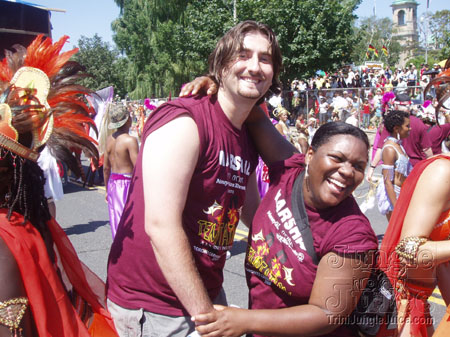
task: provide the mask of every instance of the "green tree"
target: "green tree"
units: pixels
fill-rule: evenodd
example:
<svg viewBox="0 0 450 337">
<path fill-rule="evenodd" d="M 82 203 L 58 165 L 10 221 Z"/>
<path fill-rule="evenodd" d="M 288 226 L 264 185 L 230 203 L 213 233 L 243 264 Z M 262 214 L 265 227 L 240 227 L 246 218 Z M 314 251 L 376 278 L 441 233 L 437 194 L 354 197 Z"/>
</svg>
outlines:
<svg viewBox="0 0 450 337">
<path fill-rule="evenodd" d="M 359 19 L 354 27 L 354 31 L 357 43 L 353 46 L 351 58 L 356 65 L 362 64 L 366 61 L 380 61 L 390 66 L 394 66 L 398 63 L 400 54 L 402 48 L 399 42 L 394 38 L 392 36 L 393 31 L 391 18 L 378 18 L 373 16 Z M 370 44 L 378 50 L 378 58 L 373 52 L 369 51 L 369 57 L 365 56 Z M 383 52 L 382 48 L 384 45 L 387 49 L 388 55 L 386 56 Z"/>
<path fill-rule="evenodd" d="M 430 28 L 435 44 L 435 49 L 439 50 L 438 56 L 441 60 L 450 57 L 450 10 L 441 10 L 434 13 L 429 21 Z"/>
<path fill-rule="evenodd" d="M 206 71 L 208 56 L 221 36 L 234 25 L 232 0 L 217 0 L 213 1 L 197 0 L 186 1 L 174 0 L 160 0 L 146 1 L 138 0 L 116 1 L 121 7 L 121 16 L 113 23 L 114 39 L 119 49 L 125 53 L 132 63 L 129 69 L 129 75 L 133 78 L 131 97 L 140 98 L 153 94 L 163 96 L 179 90 L 181 84 Z M 282 80 L 310 76 L 320 69 L 327 71 L 333 70 L 350 61 L 352 47 L 356 42 L 351 25 L 355 19 L 353 12 L 362 0 L 278 0 L 237 0 L 237 21 L 252 19 L 266 23 L 274 30 L 277 35 L 283 55 L 284 71 L 281 75 Z"/>
<path fill-rule="evenodd" d="M 115 93 L 124 98 L 126 92 L 126 83 L 127 81 L 126 70 L 128 66 L 128 60 L 120 56 L 118 51 L 102 40 L 101 37 L 96 34 L 91 38 L 83 36 L 79 39 L 78 44 L 79 52 L 74 55 L 74 60 L 80 63 L 86 68 L 86 72 L 92 76 L 83 79 L 82 84 L 93 90 L 98 90 L 110 86 L 114 86 Z"/>
<path fill-rule="evenodd" d="M 113 22 L 112 27 L 115 33 L 114 40 L 119 49 L 126 54 L 131 63 L 128 69 L 128 74 L 131 79 L 129 87 L 130 97 L 136 99 L 151 96 L 149 95 L 166 96 L 172 92 L 188 79 L 184 74 L 184 62 L 182 56 L 183 50 L 180 45 L 179 30 L 182 25 L 178 23 L 183 21 L 186 2 L 179 0 L 171 0 L 163 1 L 159 0 L 149 1 L 133 0 L 135 1 L 115 1 L 121 8 L 121 16 Z"/>
<path fill-rule="evenodd" d="M 333 70 L 350 61 L 350 52 L 356 41 L 353 35 L 352 24 L 355 18 L 353 12 L 361 1 L 357 0 L 338 1 L 330 0 L 306 0 L 302 1 L 292 0 L 275 1 L 271 0 L 242 0 L 237 2 L 237 22 L 250 19 L 266 23 L 273 29 L 277 36 L 283 56 L 284 70 L 281 76 L 282 80 L 311 76 L 319 69 L 327 71 Z M 190 51 L 194 55 L 198 55 L 205 59 L 209 52 L 211 52 L 218 38 L 234 25 L 232 14 L 232 1 L 192 1 L 187 8 L 186 14 L 188 25 L 187 32 L 191 46 Z"/>
</svg>

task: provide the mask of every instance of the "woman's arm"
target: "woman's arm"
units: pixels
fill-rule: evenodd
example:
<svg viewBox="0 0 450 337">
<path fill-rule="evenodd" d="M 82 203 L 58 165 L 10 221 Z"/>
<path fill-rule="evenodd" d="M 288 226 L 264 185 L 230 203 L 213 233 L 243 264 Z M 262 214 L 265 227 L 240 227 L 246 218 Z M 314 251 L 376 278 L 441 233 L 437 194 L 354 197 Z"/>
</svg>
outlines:
<svg viewBox="0 0 450 337">
<path fill-rule="evenodd" d="M 423 172 L 417 183 L 406 214 L 401 234 L 401 239 L 412 237 L 429 237 L 442 212 L 447 211 L 450 207 L 450 161 L 442 159 L 431 163 Z M 419 264 L 419 266 L 430 266 L 430 264 L 439 264 L 450 260 L 450 240 L 438 241 L 429 241 L 418 246 L 414 262 Z"/>
<path fill-rule="evenodd" d="M 14 257 L 7 246 L 4 241 L 0 237 L 0 284 L 2 285 L 0 288 L 0 303 L 5 303 L 6 301 L 22 297 L 27 298 L 27 295 L 24 287 L 19 269 Z M 25 314 L 20 323 L 20 327 L 23 329 L 22 333 L 23 337 L 28 337 L 33 336 L 32 330 L 31 311 L 29 303 L 28 305 Z M 9 328 L 0 323 L 0 337 L 11 337 L 11 332 Z"/>
<path fill-rule="evenodd" d="M 246 121 L 247 127 L 248 125 L 253 140 L 259 153 L 266 164 L 270 165 L 272 163 L 289 158 L 294 153 L 298 152 L 296 148 L 280 134 L 260 107 L 256 106 L 255 105 Z M 181 91 L 179 96 L 182 97 L 203 92 L 209 95 L 217 93 L 218 88 L 215 82 L 210 78 L 206 76 L 202 76 L 195 79 L 184 86 Z"/>
<path fill-rule="evenodd" d="M 442 263 L 437 266 L 437 270 L 436 274 L 438 283 L 438 286 L 445 304 L 448 306 L 450 305 L 450 262 L 445 262 L 447 263 Z"/>
<path fill-rule="evenodd" d="M 275 127 L 279 133 L 283 136 L 285 136 L 284 131 L 280 123 L 277 123 L 275 126 Z"/>
<path fill-rule="evenodd" d="M 393 148 L 389 146 L 390 147 L 385 147 L 382 151 L 382 155 L 383 165 L 390 166 L 392 167 L 392 169 L 384 168 L 382 170 L 383 180 L 385 185 L 385 189 L 388 197 L 392 205 L 395 206 L 397 199 L 393 184 L 393 171 L 395 168 L 395 162 L 397 159 L 397 154 Z"/>
<path fill-rule="evenodd" d="M 257 150 L 264 162 L 268 165 L 278 161 L 284 160 L 290 157 L 295 153 L 298 153 L 298 150 L 278 132 L 264 112 L 259 106 L 255 106 L 252 110 L 246 121 L 246 125 L 248 126 L 252 139 L 254 142 Z"/>
<path fill-rule="evenodd" d="M 274 336 L 316 336 L 326 334 L 331 332 L 344 323 L 346 317 L 353 311 L 370 275 L 370 269 L 364 258 L 342 256 L 335 253 L 328 253 L 321 260 L 318 266 L 316 277 L 308 304 L 281 309 L 261 310 L 251 310 L 221 307 L 215 313 L 195 316 L 195 321 L 198 325 L 196 329 L 204 337 L 227 336 L 240 336 L 246 333 L 250 333 Z"/>
</svg>

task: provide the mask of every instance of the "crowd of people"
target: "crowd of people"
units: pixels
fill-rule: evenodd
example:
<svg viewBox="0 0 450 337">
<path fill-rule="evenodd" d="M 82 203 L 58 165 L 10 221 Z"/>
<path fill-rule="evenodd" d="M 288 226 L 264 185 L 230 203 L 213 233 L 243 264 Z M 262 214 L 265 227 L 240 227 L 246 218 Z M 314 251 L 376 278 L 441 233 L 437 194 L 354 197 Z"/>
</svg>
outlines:
<svg viewBox="0 0 450 337">
<path fill-rule="evenodd" d="M 408 94 L 417 104 L 417 109 L 421 111 L 425 109 L 422 105 L 425 100 L 423 94 L 424 89 L 434 77 L 443 70 L 438 64 L 434 64 L 432 70 L 424 63 L 419 70 L 411 63 L 408 67 L 391 70 L 389 66 L 382 68 L 378 65 L 377 67 L 357 67 L 347 66 L 339 71 L 332 74 L 321 73 L 307 80 L 299 80 L 295 79 L 288 83 L 289 88 L 285 89 L 282 93 L 271 97 L 267 101 L 270 112 L 281 105 L 291 113 L 290 120 L 291 125 L 295 125 L 295 120 L 301 116 L 306 119 L 314 116 L 319 126 L 329 121 L 347 121 L 364 129 L 377 128 L 381 121 L 382 103 L 382 96 L 389 91 L 398 94 Z M 431 99 L 435 98 L 435 92 L 433 87 L 429 92 Z"/>
<path fill-rule="evenodd" d="M 95 140 L 89 137 L 84 126 L 96 127 L 81 94 L 93 94 L 75 83 L 82 68 L 68 60 L 75 51 L 60 54 L 64 40 L 54 44 L 41 36 L 28 48 L 7 55 L 8 60 L 0 64 L 1 95 L 0 144 L 0 249 L 2 289 L 0 293 L 0 336 L 242 336 L 359 336 L 357 328 L 345 321 L 353 311 L 373 269 L 378 266 L 385 271 L 394 287 L 397 306 L 397 327 L 388 335 L 426 337 L 435 333 L 426 301 L 437 283 L 446 304 L 450 305 L 449 270 L 450 252 L 450 155 L 432 153 L 444 149 L 448 135 L 443 126 L 430 126 L 445 115 L 450 88 L 447 77 L 437 75 L 426 88 L 427 100 L 419 109 L 411 101 L 417 94 L 413 65 L 407 70 L 355 73 L 349 68 L 336 76 L 316 78 L 308 84 L 317 96 L 314 110 L 301 111 L 302 81 L 293 81 L 293 92 L 286 106 L 278 78 L 282 67 L 282 56 L 275 34 L 268 25 L 246 20 L 231 28 L 218 42 L 209 59 L 209 75 L 184 86 L 179 98 L 157 107 L 147 102 L 148 115 L 138 106 L 115 103 L 106 108 L 109 134 L 105 142 L 103 167 L 113 238 L 109 255 L 106 286 L 79 261 L 66 235 L 51 215 L 44 192 L 44 171 L 35 163 L 44 147 L 79 174 L 79 158 L 72 153 L 81 150 L 98 166 L 99 155 Z M 249 297 L 248 309 L 228 307 L 223 285 L 223 268 L 240 219 L 249 229 L 245 266 Z M 378 239 L 352 194 L 367 174 L 368 180 L 381 159 L 383 190 L 378 193 L 389 223 L 377 261 Z M 372 157 L 365 127 L 379 127 Z M 449 326 L 447 313 L 434 336 L 444 336 Z M 129 136 L 132 120 L 137 118 L 138 139 Z M 425 137 L 432 134 L 442 142 L 438 146 Z M 359 118 L 366 105 L 371 118 Z M 267 184 L 262 194 L 258 178 Z M 450 71 L 450 60 L 444 68 L 444 76 Z M 399 83 L 406 80 L 406 88 L 403 92 Z M 396 90 L 388 89 L 397 80 Z"/>
</svg>

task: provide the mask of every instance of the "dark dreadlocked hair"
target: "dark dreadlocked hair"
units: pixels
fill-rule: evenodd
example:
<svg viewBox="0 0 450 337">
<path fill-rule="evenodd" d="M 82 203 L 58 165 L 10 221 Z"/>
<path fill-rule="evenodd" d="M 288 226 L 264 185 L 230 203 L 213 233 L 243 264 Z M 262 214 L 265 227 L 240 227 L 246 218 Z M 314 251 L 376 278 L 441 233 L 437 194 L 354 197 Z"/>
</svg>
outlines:
<svg viewBox="0 0 450 337">
<path fill-rule="evenodd" d="M 44 193 L 45 178 L 42 170 L 37 163 L 17 156 L 13 157 L 9 154 L 9 158 L 13 172 L 13 178 L 11 184 L 10 195 L 7 202 L 8 212 L 8 220 L 14 211 L 24 216 L 24 221 L 28 221 L 42 234 L 46 229 L 45 222 L 51 219 L 48 207 L 47 200 Z"/>
</svg>

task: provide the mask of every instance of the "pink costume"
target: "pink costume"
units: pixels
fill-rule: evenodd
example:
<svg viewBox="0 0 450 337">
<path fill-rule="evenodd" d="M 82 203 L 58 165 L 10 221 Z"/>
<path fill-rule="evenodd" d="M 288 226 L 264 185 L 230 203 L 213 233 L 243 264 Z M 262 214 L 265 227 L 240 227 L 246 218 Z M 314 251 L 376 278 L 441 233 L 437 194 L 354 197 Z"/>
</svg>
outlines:
<svg viewBox="0 0 450 337">
<path fill-rule="evenodd" d="M 110 223 L 112 234 L 113 239 L 114 239 L 117 229 L 127 198 L 132 174 L 127 174 L 111 173 L 108 182 L 107 190 L 108 200 L 109 215 Z"/>
</svg>

